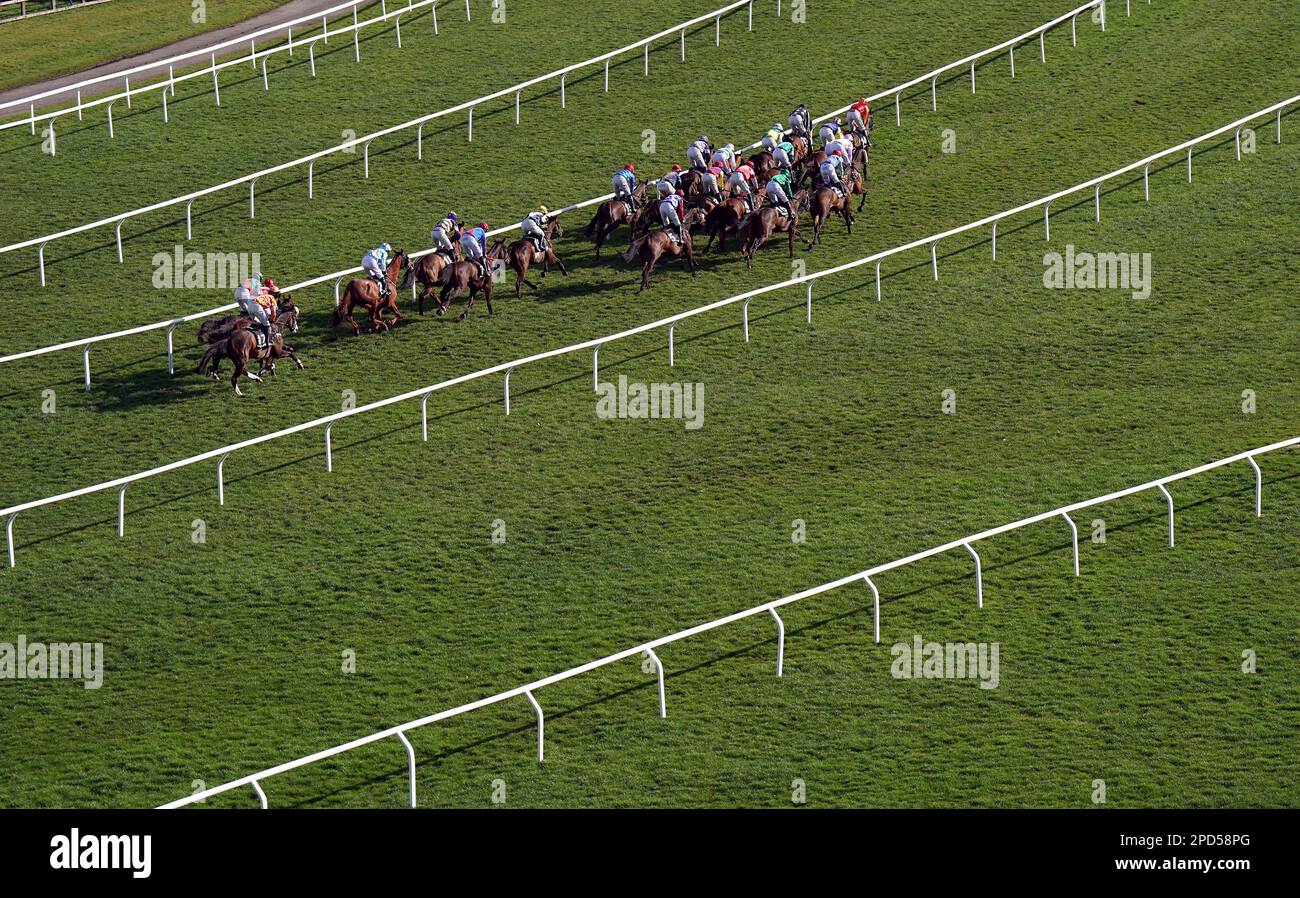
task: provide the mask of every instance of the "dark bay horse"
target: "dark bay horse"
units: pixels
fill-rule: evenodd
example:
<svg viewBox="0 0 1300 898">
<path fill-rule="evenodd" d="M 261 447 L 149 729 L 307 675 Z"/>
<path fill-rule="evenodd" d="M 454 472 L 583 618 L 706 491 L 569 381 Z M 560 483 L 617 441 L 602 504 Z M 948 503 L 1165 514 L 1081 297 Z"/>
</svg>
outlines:
<svg viewBox="0 0 1300 898">
<path fill-rule="evenodd" d="M 227 338 L 234 330 L 247 328 L 252 324 L 252 320 L 243 314 L 205 321 L 198 330 L 198 342 L 211 344 Z M 300 310 L 293 302 L 289 294 L 275 294 L 277 301 L 277 313 L 273 323 L 279 323 L 283 329 L 291 333 L 297 333 Z"/>
<path fill-rule="evenodd" d="M 794 242 L 796 237 L 803 241 L 807 249 L 812 247 L 798 232 L 797 223 L 808 202 L 808 192 L 800 190 L 790 202 L 795 214 L 793 218 L 781 214 L 776 207 L 769 206 L 761 208 L 748 217 L 742 252 L 749 267 L 756 252 L 775 232 L 788 232 L 790 258 L 794 258 Z"/>
<path fill-rule="evenodd" d="M 557 264 L 562 274 L 567 275 L 567 269 L 555 253 L 553 241 L 555 237 L 563 237 L 564 231 L 557 217 L 550 220 L 544 230 L 547 249 L 543 252 L 538 250 L 534 241 L 528 238 L 521 238 L 509 244 L 505 250 L 505 258 L 507 263 L 516 274 L 515 292 L 517 299 L 521 298 L 522 285 L 526 285 L 535 290 L 539 289 L 536 285 L 526 279 L 526 275 L 531 265 L 542 264 L 544 277 L 550 264 Z"/>
<path fill-rule="evenodd" d="M 704 226 L 709 236 L 704 252 L 709 253 L 714 239 L 718 238 L 718 252 L 725 250 L 725 239 L 728 234 L 737 232 L 741 222 L 747 214 L 746 206 L 744 200 L 738 197 L 732 197 L 718 204 L 708 211 L 704 219 Z"/>
<path fill-rule="evenodd" d="M 439 282 L 441 289 L 436 313 L 439 317 L 445 314 L 452 301 L 468 290 L 468 302 L 465 311 L 455 320 L 462 321 L 470 314 L 477 294 L 483 292 L 490 317 L 493 313 L 492 298 L 493 272 L 503 270 L 506 248 L 503 240 L 497 239 L 486 254 L 488 274 L 485 278 L 478 265 L 471 261 L 461 260 L 445 267 L 441 274 Z"/>
<path fill-rule="evenodd" d="M 677 256 L 684 254 L 692 276 L 698 276 L 698 266 L 694 258 L 691 242 L 691 226 L 697 223 L 703 214 L 699 209 L 690 209 L 682 220 L 682 243 L 677 243 L 663 230 L 652 231 L 643 237 L 637 239 L 622 257 L 625 262 L 630 262 L 635 258 L 640 257 L 642 264 L 642 277 L 639 292 L 645 291 L 649 284 L 649 275 L 660 258 L 666 255 Z"/>
<path fill-rule="evenodd" d="M 196 368 L 196 373 L 205 373 L 218 380 L 218 368 L 222 358 L 230 358 L 235 368 L 231 381 L 236 396 L 243 396 L 238 383 L 240 376 L 246 374 L 250 379 L 261 382 L 263 373 L 275 374 L 275 361 L 290 356 L 301 370 L 305 367 L 292 348 L 283 344 L 281 326 L 275 323 L 272 327 L 272 338 L 269 344 L 258 348 L 256 334 L 246 328 L 236 329 L 225 339 L 210 345 L 201 358 Z M 260 363 L 258 374 L 246 371 L 249 359 L 257 359 Z"/>
<path fill-rule="evenodd" d="M 601 248 L 620 224 L 633 221 L 633 214 L 625 201 L 613 198 L 601 204 L 592 220 L 585 228 L 586 236 L 595 238 L 596 259 L 599 260 Z M 639 204 L 645 199 L 645 182 L 637 186 L 632 195 L 635 201 Z"/>
<path fill-rule="evenodd" d="M 412 259 L 397 288 L 403 290 L 410 286 L 412 278 L 419 287 L 418 298 L 419 314 L 423 315 L 426 300 L 432 297 L 439 283 L 443 270 L 459 258 L 459 249 L 455 248 L 456 259 L 450 259 L 444 254 L 440 252 L 429 253 L 417 259 Z"/>
<path fill-rule="evenodd" d="M 855 177 L 849 191 L 843 194 L 830 187 L 819 187 L 813 195 L 811 202 L 811 210 L 814 233 L 813 241 L 809 248 L 819 243 L 822 230 L 831 213 L 836 211 L 844 221 L 850 235 L 855 218 L 851 206 L 851 198 L 854 192 L 862 191 L 860 179 Z"/>
<path fill-rule="evenodd" d="M 389 324 L 383 318 L 383 311 L 392 311 L 394 323 L 402 318 L 395 302 L 395 298 L 399 275 L 408 267 L 409 258 L 402 250 L 396 250 L 386 266 L 385 277 L 388 288 L 388 294 L 381 300 L 378 287 L 370 277 L 355 278 L 350 281 L 332 315 L 331 328 L 336 327 L 346 321 L 351 325 L 355 334 L 360 333 L 357 324 L 352 315 L 352 310 L 356 307 L 366 308 L 372 332 L 389 329 Z"/>
</svg>

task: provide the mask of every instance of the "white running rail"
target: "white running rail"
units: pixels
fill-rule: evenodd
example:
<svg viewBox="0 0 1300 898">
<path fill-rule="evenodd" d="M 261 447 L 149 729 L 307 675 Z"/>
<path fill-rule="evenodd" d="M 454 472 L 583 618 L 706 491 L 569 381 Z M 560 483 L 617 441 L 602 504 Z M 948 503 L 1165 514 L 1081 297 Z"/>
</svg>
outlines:
<svg viewBox="0 0 1300 898">
<path fill-rule="evenodd" d="M 216 106 L 221 104 L 218 72 L 232 66 L 250 64 L 256 69 L 258 58 L 262 59 L 264 84 L 267 88 L 266 58 L 282 51 L 292 56 L 295 49 L 306 48 L 313 77 L 315 73 L 315 43 L 352 33 L 355 59 L 360 62 L 359 31 L 369 25 L 395 20 L 400 45 L 400 16 L 430 7 L 434 33 L 438 33 L 436 5 L 445 0 L 409 0 L 406 6 L 389 12 L 386 0 L 380 0 L 381 15 L 361 21 L 358 16 L 359 7 L 372 5 L 376 0 L 354 0 L 325 10 L 261 29 L 242 37 L 228 40 L 161 60 L 147 63 L 0 103 L 0 115 L 10 115 L 26 107 L 27 116 L 0 124 L 0 131 L 27 126 L 35 136 L 38 122 L 52 121 L 60 116 L 75 115 L 81 120 L 86 109 L 108 105 L 109 136 L 113 138 L 112 105 L 123 98 L 130 109 L 133 97 L 155 90 L 161 90 L 164 122 L 169 122 L 167 96 L 175 97 L 175 84 L 211 75 Z M 76 104 L 38 114 L 37 105 L 54 97 L 74 96 Z M 83 101 L 83 93 L 99 85 L 123 84 L 122 91 Z M 131 76 L 160 71 L 167 67 L 168 76 L 156 83 L 131 85 Z M 329 18 L 351 11 L 351 25 L 337 25 L 330 31 Z M 293 27 L 302 26 L 311 32 L 318 24 L 322 32 L 293 40 Z M 277 41 L 287 33 L 287 41 L 259 50 L 256 43 L 265 37 Z M 179 75 L 174 71 L 206 58 L 207 66 Z M 236 48 L 241 51 L 237 57 L 219 62 L 216 55 Z M 469 0 L 465 0 L 466 19 L 470 20 L 471 13 Z"/>
<path fill-rule="evenodd" d="M 674 361 L 674 334 L 676 323 L 723 307 L 741 303 L 744 341 L 749 342 L 749 304 L 755 297 L 806 284 L 806 320 L 811 321 L 813 283 L 819 279 L 875 263 L 876 301 L 881 300 L 881 261 L 918 248 L 929 248 L 934 280 L 938 279 L 936 246 L 944 239 L 992 225 L 992 250 L 996 260 L 996 226 L 1005 219 L 1028 210 L 1043 208 L 1048 239 L 1050 239 L 1050 206 L 1055 200 L 1094 186 L 1098 219 L 1100 215 L 1100 185 L 1116 176 L 1142 168 L 1145 174 L 1154 161 L 1187 150 L 1190 170 L 1191 147 L 1203 141 L 1237 128 L 1240 154 L 1240 130 L 1246 123 L 1300 101 L 1300 95 L 1263 109 L 1243 119 L 1102 176 L 985 218 L 836 266 L 760 287 L 620 332 L 519 358 L 423 387 L 212 450 L 148 470 L 2 509 L 0 516 L 6 518 L 6 537 L 10 567 L 15 566 L 14 519 L 21 512 L 114 488 L 118 489 L 118 535 L 124 536 L 126 489 L 131 483 L 205 461 L 218 459 L 217 478 L 219 504 L 224 504 L 223 466 L 226 458 L 235 451 L 311 429 L 323 427 L 327 471 L 332 472 L 332 428 L 340 419 L 419 398 L 421 402 L 422 440 L 428 441 L 427 401 L 433 393 L 459 384 L 503 373 L 505 414 L 510 413 L 510 376 L 514 369 L 528 364 L 584 350 L 593 350 L 593 387 L 599 389 L 599 352 L 603 345 L 656 329 L 667 328 L 669 360 Z"/>
<path fill-rule="evenodd" d="M 269 175 L 303 166 L 307 167 L 308 198 L 314 196 L 314 167 L 317 160 L 334 154 L 353 152 L 359 144 L 363 149 L 363 169 L 365 177 L 369 177 L 369 145 L 376 139 L 416 128 L 417 159 L 422 159 L 423 129 L 428 122 L 460 112 L 468 112 L 468 139 L 472 142 L 474 110 L 478 105 L 512 95 L 515 99 L 515 122 L 519 124 L 521 95 L 523 90 L 559 78 L 562 108 L 566 107 L 567 76 L 574 71 L 604 62 L 607 93 L 609 65 L 611 60 L 634 49 L 643 48 L 647 75 L 651 43 L 666 36 L 681 34 L 681 58 L 685 61 L 685 35 L 688 30 L 704 22 L 715 21 L 715 40 L 720 42 L 721 19 L 745 6 L 749 8 L 749 27 L 752 31 L 752 7 L 755 0 L 735 0 L 729 4 L 702 16 L 683 22 L 626 46 L 530 79 L 472 100 L 352 139 L 326 149 L 228 181 L 116 215 L 0 248 L 0 255 L 35 246 L 38 250 L 38 265 L 41 287 L 46 285 L 44 250 L 49 242 L 110 225 L 114 225 L 118 263 L 123 261 L 121 229 L 124 222 L 140 215 L 184 204 L 186 212 L 186 240 L 192 237 L 192 205 L 195 200 L 236 186 L 247 185 L 249 194 L 249 218 L 255 218 L 255 192 L 257 181 Z"/>
<path fill-rule="evenodd" d="M 544 715 L 534 693 L 541 689 L 609 664 L 639 656 L 652 660 L 656 666 L 660 717 L 666 717 L 663 665 L 656 652 L 658 648 L 753 616 L 770 615 L 777 625 L 777 675 L 781 677 L 784 654 L 784 625 L 776 609 L 828 591 L 861 582 L 871 589 L 873 600 L 873 642 L 880 644 L 880 597 L 874 576 L 963 547 L 974 559 L 978 606 L 983 607 L 982 572 L 979 556 L 972 544 L 1034 524 L 1062 518 L 1072 531 L 1074 576 L 1080 576 L 1078 529 L 1070 515 L 1075 512 L 1156 488 L 1167 498 L 1169 510 L 1169 544 L 1173 545 L 1173 501 L 1165 487 L 1170 484 L 1204 472 L 1247 460 L 1255 473 L 1255 516 L 1262 516 L 1262 472 L 1254 457 L 1300 444 L 1300 436 L 1230 456 L 1148 482 L 1047 511 L 962 537 L 908 556 L 871 567 L 809 589 L 664 636 L 550 676 L 496 694 L 399 725 L 195 793 L 158 807 L 166 810 L 189 805 L 244 786 L 253 786 L 263 808 L 269 806 L 259 782 L 366 745 L 396 737 L 410 750 L 405 734 L 411 730 L 521 696 L 527 697 L 538 719 L 538 758 L 542 761 Z M 415 807 L 415 771 L 413 762 L 408 768 L 411 807 Z"/>
<path fill-rule="evenodd" d="M 173 331 L 182 324 L 233 311 L 238 307 L 232 302 L 215 308 L 149 324 L 8 355 L 0 357 L 1 364 L 74 348 L 83 348 L 84 387 L 89 390 L 91 385 L 89 351 L 93 345 L 115 339 L 158 330 L 166 330 L 168 373 L 174 373 L 174 354 Z M 1035 29 L 973 55 L 946 65 L 868 98 L 872 102 L 887 97 L 899 95 L 910 87 L 929 81 L 933 84 L 945 73 L 964 68 L 975 60 L 986 58 L 1056 26 L 1102 4 L 1103 0 L 1092 1 Z M 335 298 L 337 304 L 342 278 L 362 272 L 358 266 L 313 278 L 284 288 L 287 293 L 333 281 Z M 555 210 L 556 215 L 581 209 L 606 201 L 612 197 L 612 192 Z M 848 106 L 814 119 L 814 123 L 820 123 L 843 113 Z M 488 236 L 499 236 L 513 230 L 515 226 L 493 229 Z M 419 258 L 434 251 L 430 248 L 410 254 L 414 258 Z M 745 149 L 752 149 L 760 145 L 755 142 Z"/>
</svg>

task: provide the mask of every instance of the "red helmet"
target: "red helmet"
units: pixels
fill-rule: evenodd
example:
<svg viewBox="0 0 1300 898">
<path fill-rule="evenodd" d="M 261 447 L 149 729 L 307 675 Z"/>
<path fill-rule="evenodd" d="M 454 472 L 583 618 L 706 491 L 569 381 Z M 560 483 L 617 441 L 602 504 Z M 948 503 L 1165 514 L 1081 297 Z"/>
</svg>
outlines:
<svg viewBox="0 0 1300 898">
<path fill-rule="evenodd" d="M 482 228 L 485 232 L 491 229 L 486 221 L 479 221 L 478 227 Z"/>
<path fill-rule="evenodd" d="M 267 277 L 262 281 L 265 288 L 272 292 L 278 292 L 278 287 L 272 278 Z"/>
<path fill-rule="evenodd" d="M 635 171 L 634 165 L 630 163 L 625 165 L 625 170 L 633 172 Z"/>
<path fill-rule="evenodd" d="M 672 167 L 672 172 L 680 172 L 682 169 L 680 165 L 675 163 Z"/>
</svg>

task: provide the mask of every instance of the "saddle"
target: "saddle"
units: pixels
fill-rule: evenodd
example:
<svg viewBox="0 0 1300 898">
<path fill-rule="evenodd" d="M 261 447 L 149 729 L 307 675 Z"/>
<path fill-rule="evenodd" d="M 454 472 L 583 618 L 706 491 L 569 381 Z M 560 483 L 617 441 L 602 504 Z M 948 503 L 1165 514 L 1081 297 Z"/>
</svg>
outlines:
<svg viewBox="0 0 1300 898">
<path fill-rule="evenodd" d="M 254 325 L 248 329 L 253 335 L 255 339 L 255 345 L 258 350 L 266 350 L 270 344 L 270 340 L 265 330 L 258 326 Z"/>
<path fill-rule="evenodd" d="M 451 264 L 455 262 L 455 249 L 436 248 L 434 253 L 445 259 L 448 264 Z"/>
</svg>

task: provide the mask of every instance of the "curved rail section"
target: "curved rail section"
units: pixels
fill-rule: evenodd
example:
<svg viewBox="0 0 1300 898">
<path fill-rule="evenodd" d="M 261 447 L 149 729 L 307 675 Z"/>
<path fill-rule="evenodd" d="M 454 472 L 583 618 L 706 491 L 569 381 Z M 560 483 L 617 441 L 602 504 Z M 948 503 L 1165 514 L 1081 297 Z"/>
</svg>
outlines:
<svg viewBox="0 0 1300 898">
<path fill-rule="evenodd" d="M 182 324 L 233 311 L 238 307 L 230 303 L 215 308 L 161 321 L 0 357 L 0 364 L 75 348 L 83 349 L 84 383 L 88 391 L 91 384 L 89 357 L 90 346 L 103 342 L 158 330 L 166 330 L 168 373 L 174 372 L 173 331 Z M 929 81 L 934 85 L 942 76 L 997 54 L 1063 23 L 1069 18 L 1074 33 L 1073 19 L 1089 9 L 1100 6 L 1105 0 L 1092 1 L 1029 32 L 939 68 L 867 98 L 872 102 L 893 96 L 896 100 L 906 90 Z M 317 277 L 283 288 L 287 293 L 334 281 L 335 300 L 337 304 L 342 278 L 362 272 L 359 266 Z M 614 194 L 609 193 L 557 209 L 553 214 L 567 213 L 601 203 L 611 198 Z M 814 124 L 826 121 L 843 113 L 848 106 L 813 119 Z M 516 225 L 490 230 L 489 236 L 499 236 L 513 231 Z M 432 253 L 431 247 L 411 254 L 414 259 Z M 753 149 L 761 144 L 755 142 L 744 149 Z M 936 101 L 932 90 L 932 103 Z"/>
<path fill-rule="evenodd" d="M 215 104 L 221 106 L 219 76 L 221 69 L 248 63 L 256 69 L 261 58 L 264 86 L 270 90 L 265 61 L 277 52 L 293 55 L 295 49 L 306 49 L 312 74 L 315 78 L 315 44 L 352 33 L 355 59 L 360 62 L 359 31 L 370 25 L 395 21 L 400 48 L 401 16 L 427 8 L 431 9 L 433 32 L 438 33 L 437 4 L 445 0 L 409 0 L 407 6 L 389 12 L 386 0 L 380 0 L 381 15 L 363 20 L 358 17 L 359 7 L 373 4 L 374 0 L 355 0 L 322 11 L 257 30 L 244 37 L 228 40 L 158 61 L 147 63 L 0 103 L 0 115 L 8 115 L 26 105 L 28 116 L 0 124 L 0 131 L 26 126 L 35 135 L 38 122 L 49 121 L 51 129 L 55 118 L 75 114 L 80 121 L 86 109 L 107 105 L 109 137 L 113 138 L 112 106 L 123 99 L 130 109 L 133 97 L 155 90 L 161 91 L 164 123 L 170 120 L 167 97 L 174 97 L 176 84 L 211 74 Z M 36 114 L 37 102 L 75 94 L 76 105 Z M 87 89 L 120 82 L 124 90 L 83 102 L 82 95 Z M 131 76 L 161 70 L 166 65 L 169 77 L 155 83 L 131 85 Z M 217 62 L 217 53 L 247 46 L 249 52 L 221 62 Z M 209 65 L 177 76 L 174 69 L 192 64 L 208 57 Z M 258 40 L 269 36 L 274 42 L 287 32 L 287 42 L 257 50 Z M 318 23 L 322 32 L 293 40 L 294 26 L 306 26 L 302 30 L 313 31 Z M 353 24 L 329 26 L 329 17 L 346 15 L 350 10 Z M 471 18 L 470 0 L 465 0 L 466 20 Z"/>
<path fill-rule="evenodd" d="M 123 261 L 121 230 L 124 222 L 144 214 L 183 205 L 186 211 L 186 240 L 192 237 L 192 205 L 195 200 L 238 186 L 247 185 L 249 196 L 249 218 L 255 218 L 255 193 L 257 181 L 272 174 L 307 166 L 308 199 L 314 196 L 314 166 L 318 160 L 335 154 L 355 152 L 357 145 L 362 146 L 364 175 L 369 178 L 369 147 L 375 139 L 416 129 L 417 159 L 422 159 L 423 129 L 428 122 L 460 112 L 468 112 L 468 139 L 472 142 L 474 109 L 479 105 L 513 95 L 515 100 L 515 124 L 519 123 L 521 95 L 524 90 L 559 78 L 561 90 L 561 107 L 565 108 L 567 76 L 574 72 L 603 62 L 605 66 L 605 92 L 608 88 L 609 61 L 632 50 L 644 49 L 646 74 L 648 74 L 650 44 L 667 36 L 681 34 L 681 57 L 685 62 L 685 34 L 691 28 L 710 21 L 715 22 L 715 40 L 720 42 L 722 18 L 745 7 L 749 10 L 749 29 L 752 30 L 752 7 L 755 0 L 735 0 L 727 5 L 706 14 L 678 24 L 626 46 L 438 111 L 352 139 L 323 150 L 225 182 L 82 225 L 1 247 L 0 255 L 37 246 L 39 278 L 42 287 L 46 286 L 44 248 L 50 242 L 110 225 L 114 225 L 118 263 Z"/>
<path fill-rule="evenodd" d="M 777 624 L 777 676 L 783 675 L 784 626 L 776 609 L 823 593 L 860 582 L 872 589 L 874 643 L 880 644 L 880 593 L 873 577 L 962 547 L 974 558 L 978 606 L 983 607 L 982 575 L 979 557 L 972 544 L 1034 524 L 1061 519 L 1069 524 L 1073 538 L 1074 575 L 1079 577 L 1077 529 L 1070 514 L 1152 489 L 1170 497 L 1166 486 L 1201 473 L 1247 460 L 1255 473 L 1255 516 L 1262 516 L 1262 476 L 1255 457 L 1300 444 L 1300 436 L 1233 455 L 1151 481 L 1064 506 L 965 536 L 840 578 L 808 589 L 664 636 L 547 677 L 496 694 L 399 725 L 195 793 L 158 807 L 165 809 L 179 808 L 246 786 L 252 786 L 262 808 L 269 807 L 261 781 L 370 744 L 397 737 L 407 749 L 410 804 L 416 806 L 415 768 L 406 732 L 520 696 L 528 698 L 538 720 L 538 761 L 543 761 L 544 715 L 534 693 L 541 689 L 622 660 L 640 656 L 651 660 L 656 667 L 660 717 L 666 717 L 664 668 L 656 649 L 748 618 L 769 614 Z M 1170 502 L 1169 545 L 1173 545 L 1172 498 Z"/>
<path fill-rule="evenodd" d="M 754 289 L 610 335 L 535 354 L 497 365 L 242 441 L 138 473 L 2 509 L 0 515 L 6 519 L 6 537 L 10 567 L 15 566 L 14 519 L 21 512 L 111 489 L 118 489 L 118 534 L 124 536 L 126 489 L 131 483 L 205 461 L 219 459 L 217 471 L 219 503 L 224 504 L 223 466 L 226 457 L 235 451 L 315 428 L 323 428 L 327 471 L 332 471 L 332 427 L 347 417 L 415 399 L 421 399 L 422 438 L 428 440 L 427 400 L 436 391 L 497 374 L 504 374 L 504 400 L 506 415 L 510 410 L 509 378 L 514 369 L 534 362 L 586 350 L 593 350 L 593 385 L 599 389 L 599 350 L 603 345 L 653 330 L 667 328 L 669 359 L 674 360 L 674 330 L 678 322 L 730 305 L 741 303 L 744 341 L 749 342 L 749 304 L 754 298 L 795 286 L 806 286 L 807 321 L 811 321 L 814 282 L 819 279 L 874 264 L 876 301 L 881 299 L 881 264 L 885 259 L 917 249 L 929 249 L 934 280 L 938 280 L 937 245 L 944 239 L 991 226 L 991 246 L 995 260 L 997 226 L 1008 217 L 1043 208 L 1046 236 L 1050 239 L 1050 206 L 1056 200 L 1092 188 L 1100 221 L 1100 186 L 1107 181 L 1141 168 L 1149 200 L 1149 169 L 1157 160 L 1187 152 L 1189 180 L 1193 146 L 1237 129 L 1238 159 L 1240 155 L 1240 130 L 1252 120 L 1278 112 L 1279 141 L 1282 108 L 1300 102 L 1299 94 L 1225 126 L 1111 172 L 999 213 L 846 263 Z"/>
</svg>

